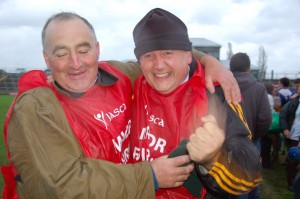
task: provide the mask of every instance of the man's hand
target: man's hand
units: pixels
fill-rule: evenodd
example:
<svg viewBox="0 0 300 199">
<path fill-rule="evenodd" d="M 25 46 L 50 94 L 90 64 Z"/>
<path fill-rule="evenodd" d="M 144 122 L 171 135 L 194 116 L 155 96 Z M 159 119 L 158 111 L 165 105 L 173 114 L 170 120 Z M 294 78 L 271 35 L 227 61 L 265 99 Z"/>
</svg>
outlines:
<svg viewBox="0 0 300 199">
<path fill-rule="evenodd" d="M 189 164 L 186 166 L 181 166 L 188 163 L 191 161 L 188 155 L 182 155 L 184 156 L 180 156 L 172 158 L 167 158 L 167 156 L 164 156 L 156 159 L 151 162 L 151 165 L 153 169 L 157 179 L 159 186 L 159 188 L 169 188 L 181 186 L 188 177 L 193 169 L 194 169 L 194 165 L 193 164 Z"/>
<path fill-rule="evenodd" d="M 286 130 L 283 131 L 283 136 L 284 134 L 285 138 L 290 138 L 290 131 L 286 129 Z"/>
<path fill-rule="evenodd" d="M 230 71 L 223 66 L 217 59 L 212 56 L 199 52 L 201 51 L 193 50 L 193 54 L 200 62 L 204 67 L 205 69 L 205 74 L 206 88 L 210 91 L 208 92 L 214 93 L 215 89 L 213 84 L 214 82 L 218 82 L 221 86 L 224 92 L 225 97 L 228 103 L 229 103 L 233 102 L 236 106 L 241 99 L 241 95 L 240 90 L 238 84 L 231 71 Z"/>
<path fill-rule="evenodd" d="M 187 149 L 189 153 L 191 159 L 195 162 L 200 164 L 204 166 L 208 169 L 210 170 L 213 164 L 217 159 L 225 139 L 225 134 L 223 130 L 218 127 L 215 117 L 212 115 L 208 115 L 204 117 L 203 116 L 202 121 L 205 124 L 201 127 L 197 128 L 195 133 L 190 136 L 190 141 L 187 145 Z"/>
</svg>

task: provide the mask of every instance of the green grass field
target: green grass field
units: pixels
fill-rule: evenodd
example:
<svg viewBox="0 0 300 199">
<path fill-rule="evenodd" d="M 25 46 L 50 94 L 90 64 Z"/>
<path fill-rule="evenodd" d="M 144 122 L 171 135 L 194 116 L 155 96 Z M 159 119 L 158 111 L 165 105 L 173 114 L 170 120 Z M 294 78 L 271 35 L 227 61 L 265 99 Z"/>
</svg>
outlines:
<svg viewBox="0 0 300 199">
<path fill-rule="evenodd" d="M 0 96 L 0 127 L 1 129 L 0 134 L 1 132 L 0 139 L 0 165 L 6 164 L 8 163 L 6 153 L 6 148 L 3 139 L 3 132 L 4 120 L 9 107 L 14 97 L 15 96 L 1 95 Z M 0 176 L 0 190 L 4 189 L 3 188 L 3 178 L 1 174 Z"/>
<path fill-rule="evenodd" d="M 286 187 L 286 180 L 284 166 L 279 164 L 275 164 L 272 169 L 264 169 L 263 172 L 263 182 L 259 188 L 260 194 L 261 199 L 291 199 L 294 197 L 293 196 L 292 192 L 288 191 Z M 7 162 L 6 153 L 6 149 L 3 140 L 3 128 L 5 116 L 10 105 L 13 99 L 13 96 L 0 95 L 0 123 L 1 129 L 0 134 L 1 132 L 0 141 L 0 165 L 6 164 Z M 1 174 L 0 176 L 0 190 L 2 190 L 3 186 L 3 179 Z"/>
<path fill-rule="evenodd" d="M 263 182 L 261 186 L 260 187 L 260 195 L 262 199 L 293 199 L 295 195 L 291 192 L 287 190 L 287 184 L 286 179 L 285 166 L 277 163 L 273 165 L 272 169 L 264 169 L 263 172 Z"/>
</svg>

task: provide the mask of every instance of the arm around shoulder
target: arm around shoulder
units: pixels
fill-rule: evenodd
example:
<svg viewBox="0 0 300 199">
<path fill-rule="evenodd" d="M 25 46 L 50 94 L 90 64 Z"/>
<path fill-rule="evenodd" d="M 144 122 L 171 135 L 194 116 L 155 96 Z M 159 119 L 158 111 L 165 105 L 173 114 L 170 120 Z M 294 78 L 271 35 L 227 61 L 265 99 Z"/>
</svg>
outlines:
<svg viewBox="0 0 300 199">
<path fill-rule="evenodd" d="M 224 93 L 225 97 L 228 102 L 229 103 L 233 102 L 236 106 L 241 99 L 241 95 L 239 87 L 237 82 L 232 73 L 226 67 L 221 64 L 219 60 L 212 56 L 201 52 L 194 49 L 192 52 L 194 57 L 199 60 L 201 64 L 205 69 L 205 74 L 206 88 L 211 92 L 209 93 L 214 93 L 215 91 L 214 83 L 218 82 L 221 86 L 224 91 Z"/>
<path fill-rule="evenodd" d="M 128 76 L 132 83 L 133 86 L 135 80 L 141 73 L 140 66 L 139 68 L 139 63 L 135 61 L 131 61 L 123 62 L 112 60 L 108 60 L 110 61 L 106 61 L 117 68 L 126 75 Z"/>
</svg>

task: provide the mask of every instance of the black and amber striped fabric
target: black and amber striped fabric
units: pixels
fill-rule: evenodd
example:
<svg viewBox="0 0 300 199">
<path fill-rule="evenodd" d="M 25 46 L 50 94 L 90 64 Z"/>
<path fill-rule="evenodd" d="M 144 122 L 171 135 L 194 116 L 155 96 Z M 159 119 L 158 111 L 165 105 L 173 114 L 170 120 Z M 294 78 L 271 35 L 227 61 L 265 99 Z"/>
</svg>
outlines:
<svg viewBox="0 0 300 199">
<path fill-rule="evenodd" d="M 251 140 L 252 135 L 246 120 L 243 104 L 233 105 L 235 104 L 229 104 L 223 99 L 220 105 L 227 114 L 222 113 L 222 108 L 218 107 L 217 121 L 224 115 L 226 123 L 225 142 L 220 156 L 217 162 L 215 162 L 212 168 L 207 174 L 214 179 L 204 178 L 202 180 L 208 189 L 208 190 L 212 190 L 212 193 L 223 193 L 228 196 L 228 194 L 235 195 L 239 195 L 247 193 L 259 185 L 262 181 L 260 155 L 256 147 Z"/>
<path fill-rule="evenodd" d="M 207 190 L 205 198 L 213 199 L 220 198 L 224 199 L 227 198 L 233 198 L 236 196 L 247 193 L 256 187 L 261 183 L 262 179 L 261 171 L 262 171 L 260 155 L 256 147 L 251 140 L 252 135 L 246 120 L 244 108 L 242 103 L 236 105 L 232 104 L 228 104 L 220 87 L 215 87 L 216 91 L 215 94 L 208 93 L 209 101 L 208 113 L 215 116 L 219 126 L 223 129 L 225 129 L 225 141 L 222 148 L 221 153 L 208 174 L 201 173 L 201 165 L 197 165 L 196 168 L 198 172 L 200 181 Z"/>
<path fill-rule="evenodd" d="M 235 105 L 227 103 L 224 97 L 223 92 L 220 87 L 216 87 L 216 94 L 208 94 L 209 98 L 209 102 L 208 113 L 214 115 L 220 128 L 225 129 L 225 140 L 218 159 L 214 164 L 211 170 L 206 173 L 202 173 L 200 168 L 204 168 L 202 165 L 196 164 L 196 169 L 197 173 L 193 172 L 184 184 L 184 185 L 196 198 L 215 199 L 230 199 L 236 196 L 247 193 L 259 185 L 262 181 L 260 155 L 256 147 L 251 140 L 251 132 L 247 123 L 244 112 L 243 104 Z M 168 156 L 171 157 L 187 154 L 186 147 L 187 140 L 183 140 L 177 149 L 176 149 Z M 203 186 L 207 191 L 205 196 L 201 196 L 201 190 Z"/>
</svg>

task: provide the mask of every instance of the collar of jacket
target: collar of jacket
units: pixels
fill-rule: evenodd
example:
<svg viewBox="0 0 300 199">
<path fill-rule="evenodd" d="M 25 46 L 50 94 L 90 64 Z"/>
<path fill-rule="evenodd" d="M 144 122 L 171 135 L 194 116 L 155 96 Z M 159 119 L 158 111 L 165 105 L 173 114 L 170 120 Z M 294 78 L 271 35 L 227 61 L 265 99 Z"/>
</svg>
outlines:
<svg viewBox="0 0 300 199">
<path fill-rule="evenodd" d="M 117 82 L 118 78 L 113 75 L 105 70 L 99 67 L 98 71 L 97 78 L 94 85 L 99 84 L 97 85 L 104 86 L 109 86 L 115 84 Z M 78 98 L 85 94 L 83 93 L 72 92 L 64 88 L 55 81 L 54 80 L 54 84 L 56 88 L 67 94 L 71 97 L 74 98 Z"/>
</svg>

